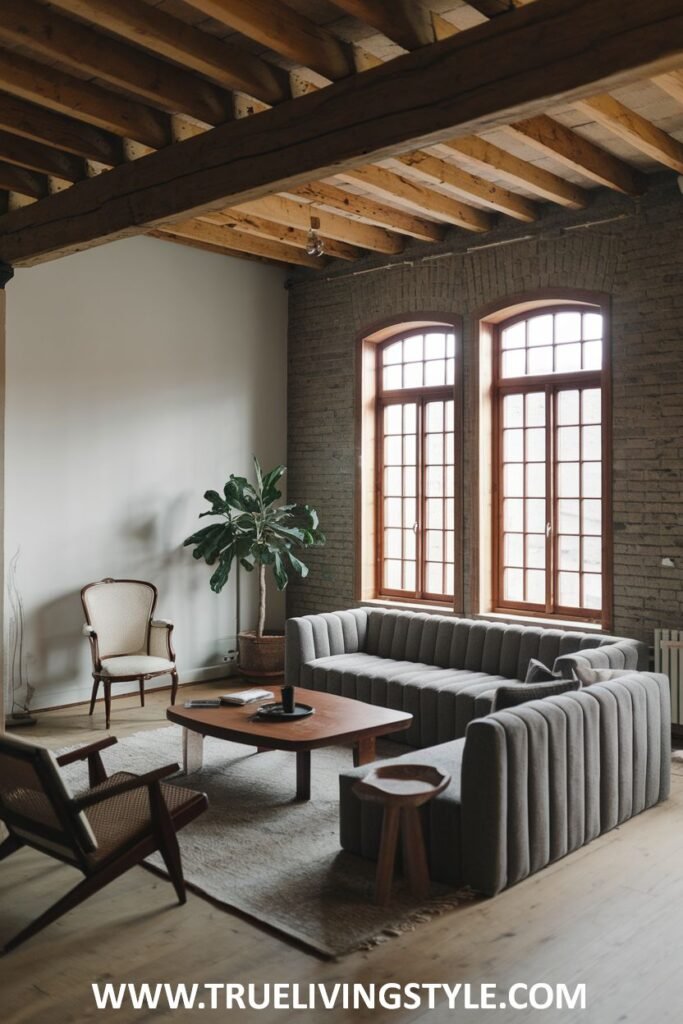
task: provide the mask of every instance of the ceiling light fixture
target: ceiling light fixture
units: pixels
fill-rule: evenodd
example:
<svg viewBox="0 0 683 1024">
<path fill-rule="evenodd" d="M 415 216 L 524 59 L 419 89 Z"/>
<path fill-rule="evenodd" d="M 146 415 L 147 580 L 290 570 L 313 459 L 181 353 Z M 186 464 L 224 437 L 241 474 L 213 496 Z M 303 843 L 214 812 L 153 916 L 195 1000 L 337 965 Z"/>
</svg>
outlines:
<svg viewBox="0 0 683 1024">
<path fill-rule="evenodd" d="M 308 255 L 319 258 L 324 255 L 324 240 L 320 238 L 318 232 L 320 228 L 320 219 L 312 216 L 310 220 L 310 229 L 308 235 L 308 242 L 306 250 Z"/>
</svg>

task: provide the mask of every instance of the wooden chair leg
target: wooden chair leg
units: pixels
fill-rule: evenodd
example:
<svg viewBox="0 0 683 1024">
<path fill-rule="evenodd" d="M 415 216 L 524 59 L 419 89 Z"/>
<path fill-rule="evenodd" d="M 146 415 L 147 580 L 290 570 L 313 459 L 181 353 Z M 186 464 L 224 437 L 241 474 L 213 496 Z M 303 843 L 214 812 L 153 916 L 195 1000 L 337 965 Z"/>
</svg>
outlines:
<svg viewBox="0 0 683 1024">
<path fill-rule="evenodd" d="M 24 845 L 21 841 L 11 834 L 0 844 L 0 861 L 2 861 Z"/>
<path fill-rule="evenodd" d="M 384 809 L 382 830 L 378 857 L 375 890 L 375 902 L 381 906 L 386 905 L 390 898 L 400 820 L 400 808 L 388 805 Z"/>
<path fill-rule="evenodd" d="M 139 686 L 140 700 L 141 708 L 145 706 L 144 682 L 144 678 L 143 680 L 142 676 L 139 680 Z"/>
<path fill-rule="evenodd" d="M 92 691 L 89 711 L 89 715 L 93 715 L 99 687 L 99 679 L 94 678 Z"/>
<path fill-rule="evenodd" d="M 111 684 L 108 680 L 104 680 L 104 692 L 105 706 L 106 728 L 108 730 L 110 726 L 111 706 Z"/>
<path fill-rule="evenodd" d="M 161 854 L 168 871 L 180 904 L 184 904 L 187 899 L 180 852 L 175 828 L 163 796 L 159 783 L 154 783 L 149 790 L 150 807 Z"/>
<path fill-rule="evenodd" d="M 178 686 L 178 675 L 177 670 L 173 670 L 171 674 L 172 679 L 171 698 L 171 705 L 175 704 Z"/>
</svg>

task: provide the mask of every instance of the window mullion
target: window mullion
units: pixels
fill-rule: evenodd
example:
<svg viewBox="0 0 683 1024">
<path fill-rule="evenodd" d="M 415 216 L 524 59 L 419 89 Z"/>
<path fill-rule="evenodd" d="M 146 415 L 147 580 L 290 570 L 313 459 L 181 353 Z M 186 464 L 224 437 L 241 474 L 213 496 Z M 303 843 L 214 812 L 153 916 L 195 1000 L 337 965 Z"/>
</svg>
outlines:
<svg viewBox="0 0 683 1024">
<path fill-rule="evenodd" d="M 425 420 L 425 398 L 421 397 L 417 403 L 416 416 L 416 525 L 416 596 L 420 598 L 424 597 L 426 572 L 425 565 L 426 540 L 425 533 L 426 526 L 425 503 L 425 447 L 426 443 Z"/>
<path fill-rule="evenodd" d="M 557 509 L 555 421 L 555 389 L 547 383 L 545 388 L 546 396 L 546 612 L 551 613 L 555 610 L 557 586 Z"/>
</svg>

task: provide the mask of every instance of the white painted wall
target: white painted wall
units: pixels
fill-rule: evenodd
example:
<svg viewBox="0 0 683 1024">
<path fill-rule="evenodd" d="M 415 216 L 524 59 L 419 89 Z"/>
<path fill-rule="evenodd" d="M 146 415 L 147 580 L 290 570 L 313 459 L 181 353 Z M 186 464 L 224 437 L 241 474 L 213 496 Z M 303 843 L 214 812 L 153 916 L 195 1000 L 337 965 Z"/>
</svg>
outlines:
<svg viewBox="0 0 683 1024">
<path fill-rule="evenodd" d="M 267 467 L 285 459 L 287 301 L 282 270 L 145 238 L 133 238 L 18 272 L 7 289 L 6 502 L 5 548 L 8 561 L 19 550 L 17 578 L 26 616 L 25 645 L 28 674 L 36 690 L 32 705 L 38 709 L 87 698 L 91 687 L 89 654 L 81 630 L 83 619 L 79 594 L 83 584 L 109 575 L 153 580 L 160 592 L 157 614 L 173 620 L 181 681 L 199 677 L 220 663 L 228 638 L 235 635 L 235 595 L 232 581 L 219 597 L 208 589 L 209 567 L 196 562 L 181 541 L 197 527 L 205 489 L 221 489 L 230 472 L 249 474 L 253 451 Z M 243 581 L 243 628 L 254 626 L 254 579 Z M 270 602 L 270 626 L 281 625 L 284 607 L 278 596 Z"/>
</svg>

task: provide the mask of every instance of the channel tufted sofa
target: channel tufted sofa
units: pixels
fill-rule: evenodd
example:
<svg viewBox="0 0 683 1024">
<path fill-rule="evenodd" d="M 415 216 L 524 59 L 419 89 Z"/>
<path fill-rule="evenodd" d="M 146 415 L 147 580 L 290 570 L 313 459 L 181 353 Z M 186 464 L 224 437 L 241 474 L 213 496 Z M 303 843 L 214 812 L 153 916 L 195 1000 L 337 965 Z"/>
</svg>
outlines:
<svg viewBox="0 0 683 1024">
<path fill-rule="evenodd" d="M 530 659 L 535 658 L 571 679 L 573 667 L 580 663 L 592 668 L 639 669 L 648 667 L 647 646 L 636 641 L 608 636 L 408 612 L 360 607 L 352 610 L 293 618 L 286 623 L 286 681 L 294 685 L 335 693 L 369 703 L 407 711 L 413 715 L 413 724 L 400 738 L 414 747 L 427 747 L 464 737 L 468 723 L 489 713 L 496 688 L 524 682 Z"/>
<path fill-rule="evenodd" d="M 423 809 L 431 878 L 453 886 L 467 885 L 491 897 L 668 797 L 670 784 L 671 733 L 668 677 L 644 672 L 628 672 L 622 676 L 555 697 L 530 702 L 470 722 L 466 737 L 391 759 L 395 762 L 417 760 L 443 769 L 452 775 L 450 786 Z M 345 850 L 372 859 L 377 859 L 382 809 L 355 796 L 352 785 L 369 770 L 367 765 L 340 775 L 341 844 Z"/>
</svg>

